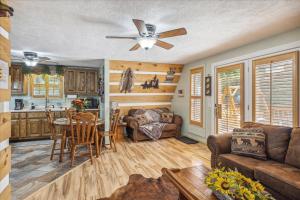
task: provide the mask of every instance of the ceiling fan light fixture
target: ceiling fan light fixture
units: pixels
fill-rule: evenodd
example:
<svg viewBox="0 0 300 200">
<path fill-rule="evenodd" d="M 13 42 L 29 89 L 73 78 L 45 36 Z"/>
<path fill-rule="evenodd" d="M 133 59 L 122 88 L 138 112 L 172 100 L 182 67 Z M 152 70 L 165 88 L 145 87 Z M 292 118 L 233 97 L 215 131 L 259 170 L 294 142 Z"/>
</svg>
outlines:
<svg viewBox="0 0 300 200">
<path fill-rule="evenodd" d="M 157 41 L 157 39 L 155 38 L 140 38 L 138 41 L 139 45 L 144 49 L 147 50 L 152 48 Z"/>
<path fill-rule="evenodd" d="M 24 61 L 26 65 L 26 66 L 33 67 L 37 65 L 38 61 L 36 60 L 26 60 Z"/>
</svg>

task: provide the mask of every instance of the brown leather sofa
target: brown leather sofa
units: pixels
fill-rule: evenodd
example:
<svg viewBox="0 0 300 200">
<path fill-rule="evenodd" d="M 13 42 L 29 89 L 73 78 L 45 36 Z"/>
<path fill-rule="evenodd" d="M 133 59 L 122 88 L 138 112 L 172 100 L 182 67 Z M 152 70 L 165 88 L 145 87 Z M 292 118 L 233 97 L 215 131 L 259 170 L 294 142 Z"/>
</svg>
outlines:
<svg viewBox="0 0 300 200">
<path fill-rule="evenodd" d="M 134 142 L 146 140 L 150 140 L 150 138 L 142 132 L 139 130 L 139 126 L 138 123 L 134 117 L 135 112 L 142 110 L 140 109 L 130 109 L 128 113 L 128 115 L 124 116 L 124 117 L 123 121 L 128 123 L 127 124 L 126 131 L 128 135 Z M 182 123 L 183 122 L 182 117 L 178 115 L 174 115 L 173 123 L 169 124 L 166 125 L 162 131 L 162 134 L 160 138 L 176 137 L 181 135 L 181 131 Z M 167 108 L 160 108 L 166 112 L 170 110 Z"/>
<path fill-rule="evenodd" d="M 207 145 L 211 152 L 211 165 L 213 169 L 219 165 L 227 168 L 236 169 L 244 175 L 262 183 L 266 188 L 276 199 L 283 200 L 300 200 L 300 128 L 293 128 L 280 126 L 266 125 L 257 123 L 245 122 L 243 128 L 259 127 L 263 128 L 266 138 L 266 151 L 268 159 L 265 161 L 233 154 L 231 154 L 231 134 L 214 135 L 210 135 L 207 140 Z"/>
</svg>

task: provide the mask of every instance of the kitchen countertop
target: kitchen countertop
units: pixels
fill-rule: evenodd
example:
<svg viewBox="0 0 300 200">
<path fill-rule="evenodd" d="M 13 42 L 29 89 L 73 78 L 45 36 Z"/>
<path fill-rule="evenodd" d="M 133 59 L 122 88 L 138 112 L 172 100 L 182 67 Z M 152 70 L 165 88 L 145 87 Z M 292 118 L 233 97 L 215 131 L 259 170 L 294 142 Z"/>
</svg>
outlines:
<svg viewBox="0 0 300 200">
<path fill-rule="evenodd" d="M 10 112 L 18 113 L 25 112 L 45 112 L 45 109 L 37 108 L 38 109 L 33 109 L 33 110 L 29 108 L 25 108 L 21 110 L 10 110 Z M 65 111 L 65 108 L 51 108 L 51 111 L 56 112 Z M 95 111 L 100 109 L 84 109 L 87 111 Z"/>
</svg>

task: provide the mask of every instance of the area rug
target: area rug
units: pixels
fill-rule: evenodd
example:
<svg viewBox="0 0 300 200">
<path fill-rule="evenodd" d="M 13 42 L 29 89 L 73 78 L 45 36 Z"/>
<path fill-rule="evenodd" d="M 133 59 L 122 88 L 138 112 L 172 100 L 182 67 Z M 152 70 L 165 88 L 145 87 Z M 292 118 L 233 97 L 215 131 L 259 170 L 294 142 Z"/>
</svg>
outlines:
<svg viewBox="0 0 300 200">
<path fill-rule="evenodd" d="M 184 143 L 189 144 L 195 144 L 199 142 L 197 141 L 192 139 L 185 136 L 179 136 L 181 137 L 177 137 L 176 139 Z"/>
</svg>

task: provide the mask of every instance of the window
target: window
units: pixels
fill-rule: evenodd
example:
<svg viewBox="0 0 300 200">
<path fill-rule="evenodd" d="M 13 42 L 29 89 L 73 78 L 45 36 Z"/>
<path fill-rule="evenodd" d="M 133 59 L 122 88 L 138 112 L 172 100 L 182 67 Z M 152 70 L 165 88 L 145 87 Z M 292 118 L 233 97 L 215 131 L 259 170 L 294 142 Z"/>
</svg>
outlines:
<svg viewBox="0 0 300 200">
<path fill-rule="evenodd" d="M 48 97 L 61 97 L 62 95 L 62 87 L 61 83 L 62 85 L 61 77 L 58 75 L 50 75 L 52 76 L 48 76 Z"/>
<path fill-rule="evenodd" d="M 291 127 L 298 126 L 298 110 L 299 100 L 298 96 L 299 84 L 298 80 L 299 76 L 298 65 L 298 53 L 296 52 L 289 53 L 256 60 L 253 61 L 253 121 L 266 124 L 290 126 Z"/>
<path fill-rule="evenodd" d="M 31 76 L 31 93 L 32 97 L 39 98 L 46 98 L 44 97 L 53 98 L 61 98 L 63 94 L 62 88 L 63 80 L 61 76 L 57 75 L 47 75 L 43 74 L 39 75 L 33 74 Z"/>
<path fill-rule="evenodd" d="M 200 68 L 192 69 L 190 73 L 190 121 L 191 123 L 202 127 L 203 125 L 203 87 L 202 89 L 203 81 L 203 67 Z"/>
</svg>

